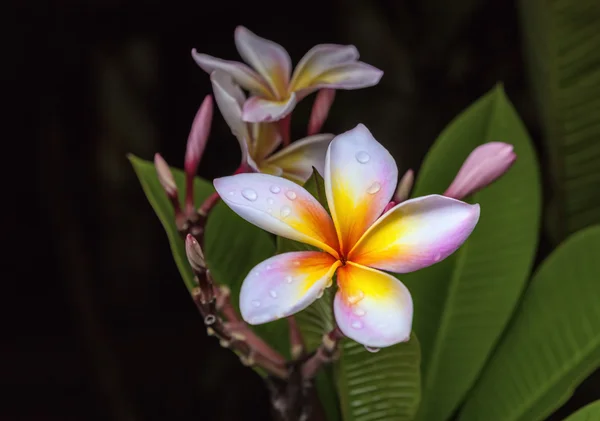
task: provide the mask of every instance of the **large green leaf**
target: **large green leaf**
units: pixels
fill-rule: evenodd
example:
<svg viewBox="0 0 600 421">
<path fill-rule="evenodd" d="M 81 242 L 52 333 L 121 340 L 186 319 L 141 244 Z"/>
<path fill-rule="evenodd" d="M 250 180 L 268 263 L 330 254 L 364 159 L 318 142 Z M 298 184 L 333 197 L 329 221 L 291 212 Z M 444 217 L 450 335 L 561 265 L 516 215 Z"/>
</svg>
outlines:
<svg viewBox="0 0 600 421">
<path fill-rule="evenodd" d="M 338 388 L 344 421 L 409 421 L 413 420 L 418 407 L 421 395 L 420 356 L 419 342 L 413 332 L 409 342 L 381 349 L 376 354 L 366 350 L 365 347 L 351 340 L 343 340 L 341 357 L 336 366 L 336 371 L 338 379 Z"/>
<path fill-rule="evenodd" d="M 596 421 L 600 420 L 600 399 L 582 408 L 567 418 L 565 421 Z"/>
<path fill-rule="evenodd" d="M 502 141 L 512 144 L 518 157 L 516 163 L 502 178 L 473 196 L 470 201 L 481 205 L 481 214 L 479 223 L 468 240 L 454 255 L 442 262 L 424 270 L 400 276 L 411 291 L 414 301 L 414 328 L 420 340 L 423 358 L 423 398 L 418 418 L 422 420 L 447 420 L 472 386 L 511 316 L 529 276 L 537 245 L 540 208 L 540 191 L 537 160 L 528 133 L 499 85 L 463 112 L 445 129 L 429 152 L 420 170 L 413 194 L 417 196 L 443 192 L 450 184 L 463 162 L 474 148 L 488 141 Z"/>
<path fill-rule="evenodd" d="M 600 223 L 600 30 L 600 8 L 597 0 L 577 0 L 571 1 L 549 0 L 520 0 L 521 27 L 525 43 L 530 79 L 537 105 L 550 162 L 549 171 L 551 176 L 553 195 L 549 212 L 549 232 L 558 242 L 569 234 L 589 225 Z"/>
<path fill-rule="evenodd" d="M 600 261 L 598 252 L 600 248 L 600 226 L 594 226 L 572 235 L 546 259 L 535 274 L 512 321 L 506 334 L 467 400 L 460 417 L 460 421 L 535 421 L 543 419 L 568 399 L 576 386 L 600 364 Z"/>
<path fill-rule="evenodd" d="M 211 211 L 206 227 L 204 251 L 208 267 L 217 283 L 229 286 L 232 293 L 232 301 L 237 308 L 238 299 L 242 281 L 253 266 L 273 255 L 275 251 L 275 245 L 272 236 L 243 220 L 221 202 Z M 148 199 L 164 227 L 170 244 L 174 259 L 187 288 L 191 290 L 194 286 L 193 275 L 186 256 L 184 242 L 177 230 L 172 207 L 157 177 L 154 164 L 129 154 L 130 160 Z M 287 326 L 284 320 L 254 327 L 254 330 L 284 355 L 289 355 L 289 343 L 287 339 Z M 194 186 L 195 190 L 195 201 L 197 206 L 214 191 L 212 185 L 206 181 L 196 177 Z M 170 168 L 178 186 L 184 186 L 184 172 L 178 169 Z M 184 189 L 179 189 L 179 193 L 183 202 Z"/>
</svg>

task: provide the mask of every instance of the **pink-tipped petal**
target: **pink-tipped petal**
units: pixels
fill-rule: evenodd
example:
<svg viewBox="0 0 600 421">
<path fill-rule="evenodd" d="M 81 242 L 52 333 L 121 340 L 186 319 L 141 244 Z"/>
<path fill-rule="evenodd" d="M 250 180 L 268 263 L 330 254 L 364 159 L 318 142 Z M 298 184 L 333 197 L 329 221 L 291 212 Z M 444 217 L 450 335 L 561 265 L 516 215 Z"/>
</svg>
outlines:
<svg viewBox="0 0 600 421">
<path fill-rule="evenodd" d="M 270 86 L 276 97 L 272 99 L 281 99 L 287 96 L 287 91 L 291 70 L 291 60 L 287 52 L 283 47 L 276 43 L 258 36 L 243 26 L 238 26 L 235 31 L 235 41 L 238 51 L 244 60 L 254 68 Z"/>
<path fill-rule="evenodd" d="M 466 241 L 478 222 L 480 213 L 479 205 L 473 205 L 440 195 L 431 195 L 405 201 L 383 215 L 364 235 L 349 254 L 348 259 L 363 265 L 398 273 L 408 273 L 431 265 L 444 259 L 454 252 Z"/>
<path fill-rule="evenodd" d="M 328 116 L 331 107 L 335 98 L 335 89 L 320 89 L 317 94 L 313 106 L 308 127 L 308 136 L 316 134 L 320 131 Z"/>
<path fill-rule="evenodd" d="M 398 174 L 396 164 L 393 158 L 385 148 L 375 140 L 369 130 L 360 123 L 357 127 L 334 138 L 327 151 L 325 167 L 325 186 L 329 208 L 336 226 L 342 252 L 347 253 L 375 220 L 380 216 L 383 210 L 390 201 L 395 190 Z"/>
<path fill-rule="evenodd" d="M 247 173 L 214 179 L 214 186 L 224 202 L 235 212 L 240 216 L 251 223 L 271 233 L 318 247 L 337 257 L 337 240 L 334 227 L 330 217 L 318 201 L 302 187 L 286 179 L 266 174 L 252 173 Z"/>
<path fill-rule="evenodd" d="M 409 195 L 414 183 L 414 173 L 412 169 L 409 169 L 403 176 L 398 184 L 398 187 L 393 197 L 393 199 L 396 203 L 400 203 L 408 199 Z"/>
<path fill-rule="evenodd" d="M 207 95 L 196 114 L 188 138 L 185 160 L 185 170 L 195 175 L 197 167 L 204 151 L 210 131 L 213 113 L 213 104 L 211 95 Z"/>
<path fill-rule="evenodd" d="M 247 122 L 272 122 L 277 121 L 287 116 L 294 108 L 296 104 L 296 97 L 293 92 L 289 97 L 283 100 L 274 101 L 255 96 L 248 99 L 243 106 L 243 120 Z"/>
<path fill-rule="evenodd" d="M 278 123 L 250 123 L 252 128 L 253 137 L 252 151 L 252 155 L 257 162 L 261 162 L 273 152 L 281 143 L 282 139 Z"/>
<path fill-rule="evenodd" d="M 349 262 L 344 266 L 339 268 L 337 274 L 337 281 L 339 288 L 334 300 L 334 313 L 339 328 L 348 337 L 366 346 L 376 348 L 386 347 L 409 340 L 412 326 L 413 306 L 411 295 L 407 288 L 398 280 L 389 274 Z"/>
<path fill-rule="evenodd" d="M 216 70 L 220 70 L 230 75 L 234 81 L 245 89 L 253 93 L 266 96 L 272 96 L 270 88 L 262 78 L 248 66 L 242 63 L 233 61 L 219 59 L 206 54 L 199 53 L 194 49 L 192 49 L 192 56 L 198 66 L 209 74 Z"/>
<path fill-rule="evenodd" d="M 451 185 L 444 194 L 446 196 L 461 199 L 485 187 L 503 175 L 512 165 L 516 159 L 516 155 L 513 151 L 513 145 L 500 142 L 488 142 L 474 149 L 465 161 Z"/>
<path fill-rule="evenodd" d="M 298 183 L 302 184 L 311 176 L 313 166 L 322 176 L 324 173 L 325 159 L 328 147 L 334 136 L 331 134 L 319 134 L 302 139 L 295 142 L 268 158 L 264 163 L 276 166 L 282 169 L 282 175 L 286 178 Z"/>
<path fill-rule="evenodd" d="M 290 91 L 299 91 L 307 88 L 322 74 L 336 67 L 354 62 L 359 59 L 359 53 L 355 46 L 351 45 L 322 44 L 314 47 L 305 54 L 296 67 L 290 83 Z"/>
<path fill-rule="evenodd" d="M 249 131 L 248 124 L 242 120 L 242 107 L 245 100 L 245 96 L 239 86 L 235 85 L 230 76 L 222 71 L 218 70 L 211 73 L 211 81 L 216 102 L 219 109 L 223 117 L 230 128 L 233 134 L 238 140 L 242 153 L 242 163 L 249 163 L 251 144 L 251 135 Z"/>
<path fill-rule="evenodd" d="M 312 304 L 320 295 L 325 288 L 331 284 L 331 279 L 336 269 L 341 263 L 327 253 L 306 251 L 304 252 L 293 252 L 277 255 L 264 261 L 251 270 L 243 282 L 240 294 L 240 309 L 243 319 L 253 325 L 265 323 L 297 313 Z"/>
</svg>

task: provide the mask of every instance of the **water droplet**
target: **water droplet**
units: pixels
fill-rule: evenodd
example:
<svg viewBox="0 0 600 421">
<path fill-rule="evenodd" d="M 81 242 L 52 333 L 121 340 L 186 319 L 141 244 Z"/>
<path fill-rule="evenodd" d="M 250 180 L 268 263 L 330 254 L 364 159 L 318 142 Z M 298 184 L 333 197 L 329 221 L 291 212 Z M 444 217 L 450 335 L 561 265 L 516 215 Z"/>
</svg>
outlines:
<svg viewBox="0 0 600 421">
<path fill-rule="evenodd" d="M 318 294 L 317 295 L 317 299 L 321 298 L 324 294 L 324 290 L 320 290 Z"/>
<path fill-rule="evenodd" d="M 361 317 L 365 315 L 366 314 L 365 310 L 362 309 L 357 307 L 358 308 L 354 308 L 353 313 L 355 315 Z"/>
<path fill-rule="evenodd" d="M 297 196 L 295 192 L 290 190 L 286 192 L 286 197 L 291 200 L 295 200 Z"/>
<path fill-rule="evenodd" d="M 267 201 L 267 202 L 269 205 L 273 205 L 274 201 L 272 198 L 268 198 Z"/>
<path fill-rule="evenodd" d="M 284 218 L 288 217 L 291 213 L 291 208 L 287 206 L 283 206 L 285 207 L 282 207 L 280 213 L 282 218 Z"/>
<path fill-rule="evenodd" d="M 269 208 L 267 209 L 267 213 L 272 214 L 272 210 L 273 209 Z"/>
<path fill-rule="evenodd" d="M 296 266 L 299 266 L 300 265 L 300 261 L 295 261 L 292 263 Z"/>
<path fill-rule="evenodd" d="M 365 164 L 369 162 L 370 160 L 370 155 L 365 151 L 360 151 L 356 153 L 355 157 L 358 162 L 362 164 Z"/>
<path fill-rule="evenodd" d="M 368 352 L 375 353 L 379 352 L 380 350 L 380 348 L 365 346 L 365 348 Z"/>
<path fill-rule="evenodd" d="M 333 279 L 332 281 L 332 278 L 330 278 L 327 283 L 326 285 L 326 289 L 327 288 L 331 287 Z"/>
<path fill-rule="evenodd" d="M 259 277 L 260 276 L 260 272 L 258 271 L 257 271 L 254 273 L 255 277 Z"/>
<path fill-rule="evenodd" d="M 356 329 L 361 329 L 363 325 L 362 324 L 360 321 L 356 321 L 352 322 L 351 326 Z"/>
<path fill-rule="evenodd" d="M 268 270 L 269 270 L 273 267 L 271 265 L 267 265 L 266 268 Z"/>
<path fill-rule="evenodd" d="M 261 303 L 261 302 L 257 300 L 253 300 L 255 301 L 252 301 L 252 305 L 255 307 L 260 307 Z"/>
<path fill-rule="evenodd" d="M 252 189 L 248 188 L 242 190 L 242 196 L 248 200 L 251 201 L 255 201 L 257 198 L 258 197 L 256 191 Z"/>
<path fill-rule="evenodd" d="M 280 187 L 274 185 L 270 187 L 270 191 L 274 194 L 278 194 L 281 190 Z"/>
<path fill-rule="evenodd" d="M 293 280 L 292 276 L 287 275 L 286 277 L 285 275 L 284 281 L 289 284 L 291 284 Z"/>
<path fill-rule="evenodd" d="M 269 293 L 272 298 L 277 298 L 277 295 L 276 291 L 272 290 L 270 290 Z"/>
<path fill-rule="evenodd" d="M 235 190 L 234 192 L 233 190 L 229 192 L 230 197 L 231 196 L 235 195 Z"/>
<path fill-rule="evenodd" d="M 367 192 L 367 193 L 372 195 L 375 194 L 380 191 L 381 187 L 380 183 L 379 182 L 375 182 L 370 186 L 368 187 Z"/>
<path fill-rule="evenodd" d="M 358 302 L 364 298 L 364 292 L 363 292 L 360 290 L 358 290 L 355 295 L 352 295 L 348 297 L 348 301 L 350 304 L 354 304 Z"/>
<path fill-rule="evenodd" d="M 441 257 L 441 255 L 442 254 L 438 253 L 434 256 L 434 261 L 436 262 L 440 261 Z"/>
</svg>

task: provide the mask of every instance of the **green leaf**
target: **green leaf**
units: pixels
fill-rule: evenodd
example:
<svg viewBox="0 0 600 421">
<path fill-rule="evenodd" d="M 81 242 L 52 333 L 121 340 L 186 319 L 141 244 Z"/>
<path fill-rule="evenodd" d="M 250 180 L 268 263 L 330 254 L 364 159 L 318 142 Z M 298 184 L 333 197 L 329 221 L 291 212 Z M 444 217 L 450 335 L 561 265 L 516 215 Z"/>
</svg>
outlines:
<svg viewBox="0 0 600 421">
<path fill-rule="evenodd" d="M 549 209 L 549 233 L 557 242 L 584 227 L 600 223 L 600 31 L 600 9 L 596 0 L 559 1 L 554 0 L 520 0 L 521 27 L 525 43 L 525 56 L 528 65 L 529 75 L 543 130 L 543 138 L 550 162 L 549 168 L 552 191 L 551 205 Z"/>
<path fill-rule="evenodd" d="M 172 206 L 167 196 L 158 179 L 155 167 L 152 162 L 143 160 L 129 153 L 128 157 L 140 182 L 143 190 L 148 200 L 158 217 L 166 232 L 173 256 L 178 269 L 187 288 L 190 292 L 194 287 L 194 276 L 188 262 L 185 250 L 185 244 L 179 233 L 175 224 L 174 211 Z M 197 207 L 214 191 L 213 186 L 207 181 L 197 177 L 194 181 L 194 193 L 195 203 Z M 171 168 L 175 181 L 178 186 L 185 186 L 185 176 L 183 171 L 175 168 Z M 183 203 L 185 193 L 184 189 L 179 189 L 180 202 Z"/>
<path fill-rule="evenodd" d="M 206 226 L 204 250 L 206 261 L 216 283 L 229 286 L 232 294 L 232 303 L 238 308 L 240 287 L 243 280 L 252 267 L 275 254 L 275 245 L 272 236 L 240 218 L 223 203 L 219 203 L 211 212 Z M 189 291 L 194 287 L 193 274 L 186 257 L 184 240 L 179 235 L 174 219 L 173 209 L 157 177 L 154 164 L 129 154 L 130 160 L 148 199 L 160 220 L 166 232 L 176 264 Z M 285 320 L 253 327 L 255 331 L 284 356 L 289 356 L 289 344 Z M 211 183 L 196 177 L 194 182 L 195 202 L 198 207 L 214 190 Z M 183 171 L 171 167 L 177 186 L 185 186 L 185 176 Z M 183 204 L 184 189 L 179 189 L 180 199 Z"/>
<path fill-rule="evenodd" d="M 542 264 L 534 276 L 512 321 L 506 334 L 467 400 L 460 417 L 460 421 L 533 421 L 542 420 L 565 402 L 572 394 L 576 386 L 588 375 L 600 366 L 600 260 L 597 255 L 600 248 L 600 226 L 594 226 L 574 234 L 559 246 Z"/>
<path fill-rule="evenodd" d="M 582 408 L 568 417 L 565 421 L 596 421 L 600 420 L 600 400 L 593 402 Z"/>
<path fill-rule="evenodd" d="M 420 373 L 420 354 L 419 343 L 413 332 L 409 342 L 381 349 L 376 353 L 368 352 L 365 347 L 351 340 L 343 340 L 341 345 L 342 351 L 340 359 L 336 366 L 336 372 L 338 376 L 338 387 L 343 417 L 344 421 L 408 421 L 413 420 L 419 404 L 421 392 Z"/>
<path fill-rule="evenodd" d="M 420 340 L 422 352 L 423 397 L 418 420 L 446 420 L 454 412 L 476 380 L 511 316 L 528 279 L 537 247 L 540 206 L 540 189 L 537 161 L 529 136 L 501 86 L 497 86 L 454 119 L 439 137 L 427 155 L 419 173 L 413 195 L 418 196 L 445 192 L 466 158 L 475 147 L 490 141 L 501 141 L 512 144 L 518 157 L 513 167 L 500 179 L 473 196 L 470 201 L 481 205 L 481 214 L 479 223 L 466 243 L 453 255 L 441 263 L 417 272 L 399 276 L 412 293 L 414 302 L 414 328 Z"/>
</svg>

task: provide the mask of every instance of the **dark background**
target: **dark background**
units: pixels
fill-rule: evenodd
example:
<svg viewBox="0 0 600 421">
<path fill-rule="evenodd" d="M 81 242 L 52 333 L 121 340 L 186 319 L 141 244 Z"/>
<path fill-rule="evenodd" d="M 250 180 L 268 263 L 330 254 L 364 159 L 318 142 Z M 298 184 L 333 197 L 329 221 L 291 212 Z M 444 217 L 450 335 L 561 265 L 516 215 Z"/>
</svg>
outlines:
<svg viewBox="0 0 600 421">
<path fill-rule="evenodd" d="M 501 80 L 529 129 L 544 161 L 535 114 L 525 77 L 515 2 L 499 1 L 305 0 L 301 2 L 167 1 L 52 1 L 36 3 L 8 2 L 3 70 L 7 71 L 5 103 L 14 131 L 5 131 L 4 186 L 8 186 L 8 230 L 11 248 L 3 281 L 7 287 L 0 369 L 0 420 L 141 420 L 170 419 L 221 420 L 266 419 L 268 411 L 267 395 L 258 376 L 240 365 L 234 354 L 220 349 L 215 339 L 208 337 L 173 262 L 162 227 L 149 206 L 125 156 L 130 152 L 149 160 L 158 150 L 171 165 L 182 167 L 187 135 L 194 113 L 210 89 L 209 78 L 190 58 L 191 47 L 218 57 L 239 60 L 233 41 L 233 29 L 239 24 L 288 48 L 294 64 L 312 46 L 319 43 L 354 43 L 365 61 L 384 70 L 383 82 L 371 89 L 339 92 L 325 129 L 338 134 L 363 121 L 396 157 L 401 171 L 417 167 L 436 136 L 451 118 Z M 231 173 L 239 162 L 238 145 L 218 113 L 199 175 L 210 178 Z M 591 400 L 600 381 L 589 380 L 559 415 L 563 415 Z M 313 96 L 299 105 L 292 124 L 295 138 L 303 136 Z M 541 256 L 549 249 L 542 242 Z"/>
</svg>

